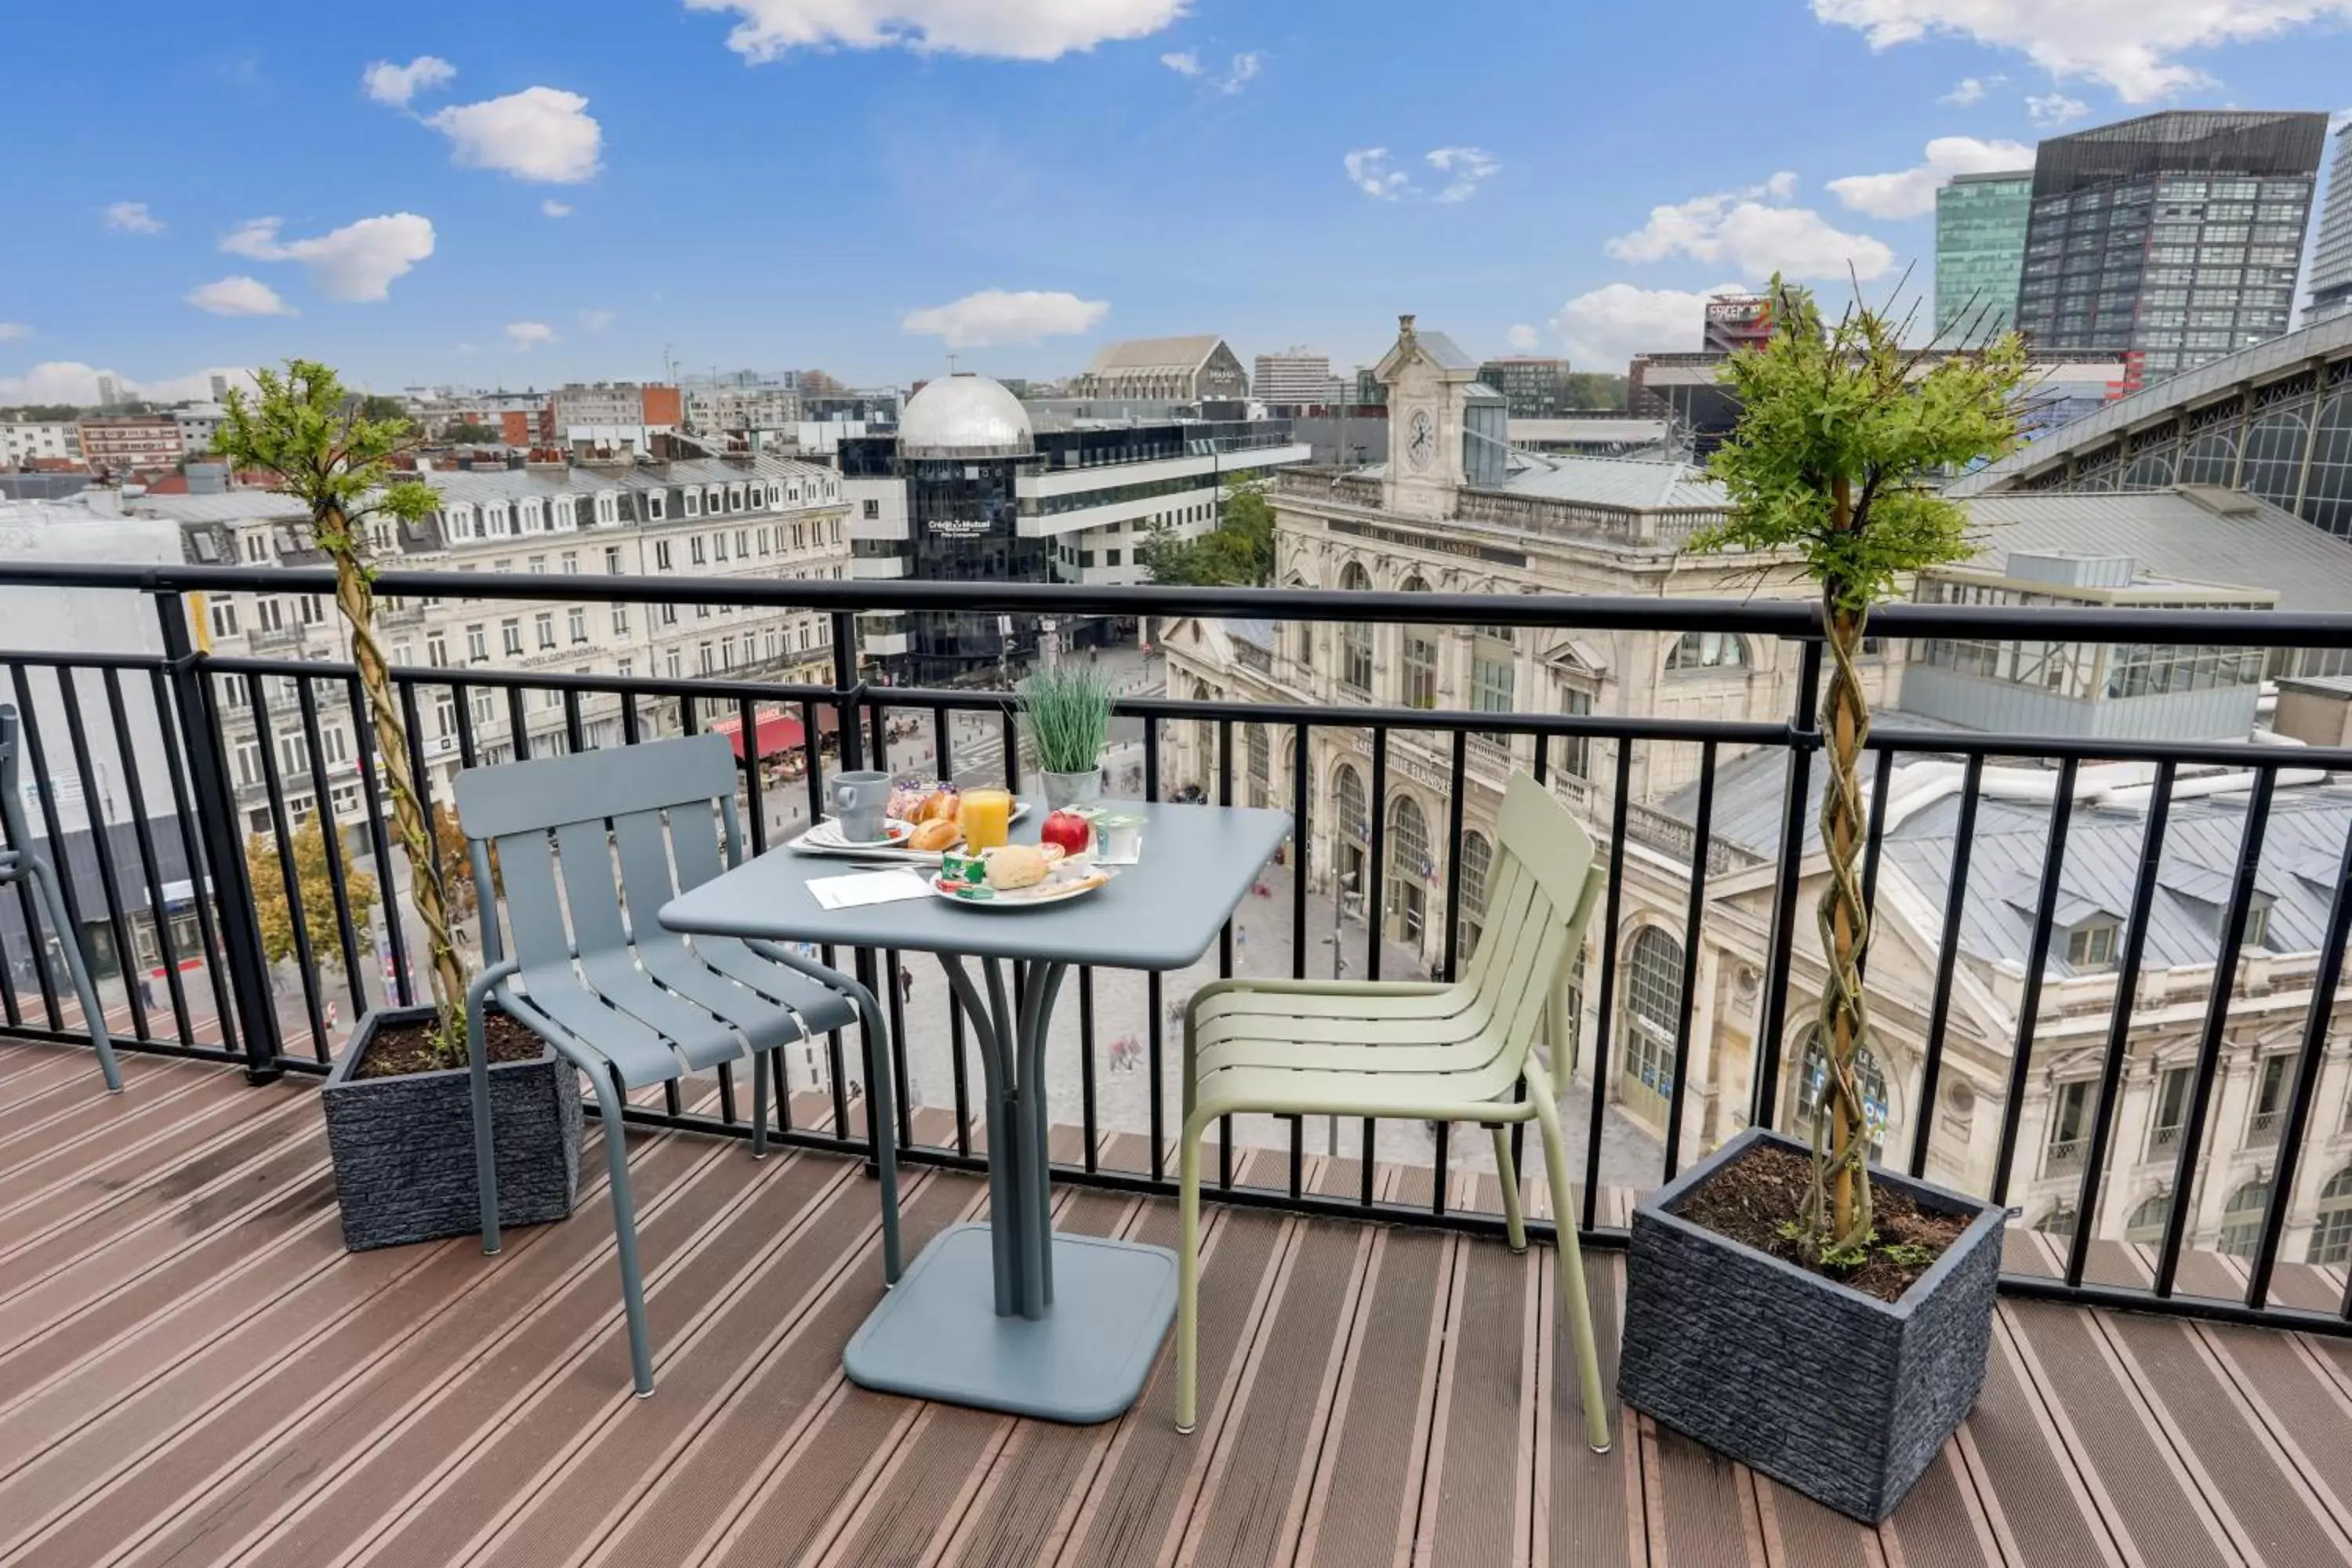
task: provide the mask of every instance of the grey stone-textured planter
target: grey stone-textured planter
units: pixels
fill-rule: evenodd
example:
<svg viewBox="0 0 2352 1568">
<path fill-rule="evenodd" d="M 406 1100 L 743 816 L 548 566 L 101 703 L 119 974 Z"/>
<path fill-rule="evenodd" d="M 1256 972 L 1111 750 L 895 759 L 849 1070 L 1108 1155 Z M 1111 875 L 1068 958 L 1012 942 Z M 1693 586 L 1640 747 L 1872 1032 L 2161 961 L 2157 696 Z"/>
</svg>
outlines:
<svg viewBox="0 0 2352 1568">
<path fill-rule="evenodd" d="M 1924 1209 L 1969 1218 L 1969 1228 L 1898 1302 L 1887 1303 L 1681 1219 L 1675 1211 L 1685 1197 L 1759 1142 L 1807 1152 L 1807 1145 L 1763 1130 L 1748 1130 L 1638 1206 L 1631 1228 L 1628 1295 L 1619 1384 L 1624 1403 L 1843 1513 L 1874 1524 L 1891 1512 L 1974 1405 L 1985 1376 L 2006 1211 L 1941 1188 L 1874 1169 L 1876 1180 L 1906 1193 Z"/>
<path fill-rule="evenodd" d="M 363 1016 L 327 1080 L 322 1098 L 345 1244 L 352 1251 L 475 1234 L 480 1228 L 469 1073 L 464 1068 L 362 1079 L 353 1075 L 379 1029 L 433 1018 L 431 1007 L 373 1011 Z M 502 1227 L 542 1223 L 568 1216 L 577 1194 L 583 1117 L 576 1068 L 549 1048 L 536 1060 L 491 1064 L 489 1071 Z"/>
</svg>

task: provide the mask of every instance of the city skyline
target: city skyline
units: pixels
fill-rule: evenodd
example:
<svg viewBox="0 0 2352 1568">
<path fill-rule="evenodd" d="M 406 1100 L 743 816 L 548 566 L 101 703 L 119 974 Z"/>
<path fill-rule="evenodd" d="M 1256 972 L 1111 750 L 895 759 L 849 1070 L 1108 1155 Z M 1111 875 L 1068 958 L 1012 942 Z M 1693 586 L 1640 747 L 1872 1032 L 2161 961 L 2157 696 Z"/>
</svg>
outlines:
<svg viewBox="0 0 2352 1568">
<path fill-rule="evenodd" d="M 1699 300 L 1780 268 L 1826 288 L 1932 289 L 1934 191 L 1951 174 L 2028 165 L 2038 137 L 2174 106 L 2338 110 L 2342 5 L 2303 25 L 2235 0 L 2184 22 L 2163 9 L 2087 4 L 2025 21 L 1929 0 L 1797 0 L 1716 21 L 1703 50 L 1668 14 L 1515 16 L 1509 49 L 1465 28 L 1420 37 L 1402 68 L 1391 27 L 1348 26 L 1319 3 L 1262 15 L 1229 0 L 1108 0 L 1080 15 L 1030 0 L 946 6 L 930 0 L 691 0 L 643 11 L 588 7 L 553 35 L 524 19 L 431 9 L 318 24 L 271 0 L 236 16 L 152 18 L 141 58 L 164 91 L 124 93 L 96 16 L 47 13 L 16 32 L 17 69 L 0 122 L 45 156 L 27 170 L 0 281 L 0 402 L 92 401 L 100 372 L 148 396 L 206 396 L 211 374 L 302 353 L 333 359 L 359 384 L 534 384 L 688 372 L 821 364 L 851 384 L 907 383 L 958 366 L 1003 376 L 1064 377 L 1114 339 L 1216 331 L 1245 356 L 1311 342 L 1341 368 L 1369 362 L 1397 309 L 1444 321 L 1475 354 L 1567 353 L 1580 369 L 1617 370 L 1633 350 L 1696 346 Z"/>
</svg>

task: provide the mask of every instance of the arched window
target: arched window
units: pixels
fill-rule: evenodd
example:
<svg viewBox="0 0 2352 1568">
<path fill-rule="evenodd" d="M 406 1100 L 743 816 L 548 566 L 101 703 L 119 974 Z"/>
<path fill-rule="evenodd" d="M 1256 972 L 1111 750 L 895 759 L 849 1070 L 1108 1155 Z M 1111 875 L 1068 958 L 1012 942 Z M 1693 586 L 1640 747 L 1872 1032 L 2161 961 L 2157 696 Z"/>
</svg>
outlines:
<svg viewBox="0 0 2352 1568">
<path fill-rule="evenodd" d="M 1461 863 L 1458 921 L 1459 960 L 1465 964 L 1476 952 L 1486 912 L 1487 887 L 1492 867 L 1493 845 L 1485 836 L 1474 832 L 1465 836 L 1460 847 Z"/>
<path fill-rule="evenodd" d="M 2228 429 L 2215 429 L 2200 435 L 2188 444 L 2179 468 L 2178 478 L 2179 483 L 2227 487 L 2233 482 L 2237 454 L 2235 434 Z"/>
<path fill-rule="evenodd" d="M 1828 1079 L 1828 1054 L 1816 1026 L 1808 1029 L 1792 1092 L 1795 1096 L 1790 1125 L 1801 1131 L 1810 1128 L 1811 1113 Z M 1859 1051 L 1854 1064 L 1856 1079 L 1862 1092 L 1872 1159 L 1881 1159 L 1890 1116 L 1890 1101 L 1885 1076 L 1866 1046 Z"/>
<path fill-rule="evenodd" d="M 2172 482 L 2173 464 L 2168 451 L 2158 450 L 2144 453 L 2133 460 L 2124 476 L 2122 483 L 2125 489 L 2149 489 L 2165 488 Z"/>
<path fill-rule="evenodd" d="M 1352 692 L 1369 697 L 1372 686 L 1373 629 L 1368 622 L 1351 621 L 1343 623 L 1341 629 L 1341 683 Z M 1342 591 L 1369 592 L 1371 586 L 1370 576 L 1360 564 L 1351 562 L 1344 569 L 1339 584 Z"/>
<path fill-rule="evenodd" d="M 2297 410 L 2281 410 L 2264 416 L 2250 429 L 2240 488 L 2285 508 L 2293 508 L 2309 432 L 2304 414 Z"/>
<path fill-rule="evenodd" d="M 2336 1172 L 2320 1190 L 2307 1261 L 2318 1265 L 2336 1265 L 2352 1261 L 2352 1166 Z"/>
<path fill-rule="evenodd" d="M 2158 1193 L 2142 1201 L 2132 1211 L 2126 1222 L 2126 1241 L 2137 1244 L 2156 1244 L 2161 1242 L 2171 1213 L 2171 1199 L 2168 1194 Z"/>
<path fill-rule="evenodd" d="M 1343 841 L 1353 844 L 1366 842 L 1369 836 L 1369 819 L 1365 792 L 1361 776 L 1353 766 L 1342 763 L 1337 771 L 1335 781 L 1335 796 L 1338 815 L 1337 821 Z"/>
<path fill-rule="evenodd" d="M 1274 804 L 1271 778 L 1271 742 L 1266 727 L 1262 725 L 1246 726 L 1245 743 L 1246 764 L 1250 805 L 1265 807 Z"/>
<path fill-rule="evenodd" d="M 1403 628 L 1404 705 L 1423 709 L 1435 709 L 1439 649 L 1436 628 L 1413 624 Z M 1403 584 L 1404 593 L 1428 593 L 1428 584 L 1416 575 Z"/>
<path fill-rule="evenodd" d="M 1669 672 L 1719 671 L 1745 668 L 1750 664 L 1745 640 L 1734 634 L 1712 632 L 1691 632 L 1684 634 L 1669 650 L 1665 667 Z"/>
<path fill-rule="evenodd" d="M 1425 931 L 1427 879 L 1433 866 L 1426 816 L 1411 796 L 1399 795 L 1391 813 L 1388 861 L 1389 885 L 1387 905 L 1394 921 L 1395 935 L 1405 942 L 1418 943 Z"/>
<path fill-rule="evenodd" d="M 2259 1244 L 2263 1215 L 2269 1201 L 2271 1190 L 2269 1182 L 2258 1179 L 2243 1184 L 2231 1194 L 2224 1209 L 2218 1247 L 2225 1256 L 2252 1257 Z"/>
<path fill-rule="evenodd" d="M 1645 926 L 1636 931 L 1627 949 L 1624 1078 L 1663 1099 L 1671 1095 L 1676 1027 L 1685 959 L 1681 945 L 1658 927 Z"/>
<path fill-rule="evenodd" d="M 2323 407 L 2316 426 L 2301 514 L 2310 524 L 2340 537 L 2352 536 L 2352 391 L 2336 393 Z"/>
</svg>

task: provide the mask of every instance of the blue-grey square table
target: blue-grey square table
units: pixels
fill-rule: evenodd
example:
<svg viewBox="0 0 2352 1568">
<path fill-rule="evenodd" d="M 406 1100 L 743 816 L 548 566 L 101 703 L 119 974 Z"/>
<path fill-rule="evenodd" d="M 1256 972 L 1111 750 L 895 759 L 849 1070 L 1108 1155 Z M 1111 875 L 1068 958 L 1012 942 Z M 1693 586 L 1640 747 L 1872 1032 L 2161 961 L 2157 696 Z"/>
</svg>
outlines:
<svg viewBox="0 0 2352 1568">
<path fill-rule="evenodd" d="M 952 1226 L 930 1243 L 849 1342 L 844 1369 L 862 1387 L 1077 1424 L 1108 1420 L 1138 1397 L 1173 1315 L 1176 1264 L 1170 1249 L 1051 1231 L 1043 1053 L 1055 996 L 1069 965 L 1171 971 L 1198 962 L 1292 828 L 1287 813 L 1264 809 L 1115 802 L 1143 818 L 1141 858 L 1093 895 L 1037 909 L 980 908 L 932 898 L 828 911 L 807 889 L 807 880 L 852 869 L 841 860 L 773 849 L 670 901 L 659 913 L 663 926 L 680 932 L 935 952 L 973 1024 L 983 1068 L 991 1199 L 989 1224 Z M 1034 840 L 1035 816 L 1014 828 L 1015 839 Z"/>
</svg>

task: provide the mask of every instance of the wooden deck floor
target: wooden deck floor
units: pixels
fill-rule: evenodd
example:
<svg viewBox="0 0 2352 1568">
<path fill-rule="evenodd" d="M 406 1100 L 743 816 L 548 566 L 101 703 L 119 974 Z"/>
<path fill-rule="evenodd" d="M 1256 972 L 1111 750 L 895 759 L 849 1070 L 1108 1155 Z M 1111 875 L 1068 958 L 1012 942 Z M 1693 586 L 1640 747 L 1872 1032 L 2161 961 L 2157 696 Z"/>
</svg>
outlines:
<svg viewBox="0 0 2352 1568">
<path fill-rule="evenodd" d="M 1203 1282 L 1204 1422 L 1192 1439 L 1171 1426 L 1166 1359 L 1138 1410 L 1114 1425 L 1072 1429 L 877 1395 L 844 1383 L 841 1348 L 879 1294 L 873 1186 L 844 1161 L 784 1153 L 755 1165 L 741 1143 L 683 1134 L 633 1137 L 660 1392 L 631 1401 L 601 1182 L 570 1222 L 515 1235 L 496 1260 L 469 1240 L 352 1257 L 341 1252 L 311 1088 L 250 1089 L 232 1070 L 132 1058 L 125 1098 L 101 1097 L 85 1055 L 0 1045 L 0 1562 L 16 1568 L 110 1564 L 765 1564 L 1549 1563 L 1587 1565 L 2340 1564 L 2352 1559 L 2352 1344 L 2015 1302 L 2003 1305 L 1985 1396 L 1961 1435 L 1887 1526 L 1864 1530 L 1641 1420 L 1604 1458 L 1585 1450 L 1572 1378 L 1558 1352 L 1547 1259 L 1466 1238 L 1229 1209 L 1213 1211 Z M 1075 1190 L 1060 1195 L 1061 1228 L 1168 1241 L 1173 1205 Z M 904 1211 L 910 1246 L 984 1205 L 981 1180 L 933 1172 L 908 1183 Z M 1612 1342 L 1622 1265 L 1594 1258 L 1599 1312 Z M 2290 1270 L 2290 1292 L 2341 1288 L 2316 1271 Z M 1316 1168 L 1316 1179 L 1352 1191 L 1353 1171 Z"/>
</svg>

